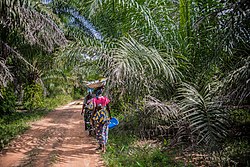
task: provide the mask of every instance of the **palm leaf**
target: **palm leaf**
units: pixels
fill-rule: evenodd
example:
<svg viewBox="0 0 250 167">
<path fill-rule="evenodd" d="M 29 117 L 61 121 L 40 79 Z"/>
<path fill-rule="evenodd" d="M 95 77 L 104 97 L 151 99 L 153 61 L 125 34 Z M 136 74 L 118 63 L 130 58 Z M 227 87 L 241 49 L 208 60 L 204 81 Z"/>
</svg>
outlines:
<svg viewBox="0 0 250 167">
<path fill-rule="evenodd" d="M 243 62 L 245 63 L 240 67 L 239 68 L 234 70 L 225 78 L 224 85 L 222 89 L 223 95 L 224 93 L 225 101 L 228 103 L 230 103 L 234 105 L 243 105 L 248 103 L 247 100 L 249 98 L 250 94 L 250 71 L 249 73 L 250 65 L 250 57 L 248 56 Z"/>
<path fill-rule="evenodd" d="M 145 46 L 139 43 L 131 37 L 129 38 L 124 38 L 119 42 L 118 47 L 112 50 L 109 55 L 104 54 L 102 58 L 103 62 L 102 66 L 104 67 L 105 71 L 105 76 L 109 77 L 109 82 L 112 87 L 125 87 L 129 90 L 138 92 L 137 91 L 141 89 L 141 91 L 146 88 L 149 92 L 151 87 L 155 84 L 154 80 L 156 77 L 161 75 L 165 80 L 165 82 L 170 83 L 174 83 L 179 80 L 180 73 L 178 71 L 175 66 L 176 63 L 174 58 L 169 55 L 166 55 L 165 53 L 160 53 L 155 49 Z M 164 60 L 162 54 L 164 54 L 165 59 Z"/>
<path fill-rule="evenodd" d="M 67 42 L 67 41 L 62 31 L 54 22 L 50 17 L 39 12 L 36 8 L 32 1 L 28 0 L 3 0 L 0 4 L 0 14 L 1 12 L 0 20 L 0 24 L 9 28 L 15 28 L 21 30 L 26 39 L 32 44 L 37 44 L 41 46 L 48 51 L 52 51 L 55 47 L 60 46 L 64 46 Z"/>
<path fill-rule="evenodd" d="M 13 79 L 13 77 L 10 71 L 8 66 L 6 66 L 6 62 L 5 61 L 0 59 L 0 70 L 1 68 L 0 73 L 0 84 L 1 88 L 2 86 L 6 87 L 8 82 L 12 81 Z M 0 95 L 1 97 L 1 92 Z"/>
<path fill-rule="evenodd" d="M 189 122 L 189 127 L 191 130 L 191 134 L 196 137 L 197 144 L 201 143 L 205 143 L 209 145 L 213 145 L 219 140 L 226 136 L 227 132 L 227 124 L 228 126 L 227 118 L 227 114 L 221 108 L 215 98 L 214 89 L 217 90 L 218 86 L 214 86 L 210 84 L 206 85 L 203 89 L 198 90 L 193 86 L 192 86 L 184 82 L 178 90 L 178 94 L 177 98 L 179 101 L 178 103 L 181 109 L 181 117 L 182 117 L 181 121 Z"/>
<path fill-rule="evenodd" d="M 171 125 L 172 124 L 179 118 L 179 110 L 176 104 L 172 102 L 163 102 L 156 98 L 151 96 L 147 96 L 145 99 L 145 112 L 147 112 L 147 118 L 143 118 L 145 119 L 156 118 L 157 121 L 163 120 L 165 124 Z M 156 125 L 158 124 L 159 125 L 161 123 L 157 122 Z"/>
<path fill-rule="evenodd" d="M 87 6 L 89 18 L 93 18 L 95 15 L 98 16 L 98 14 L 103 12 L 104 10 L 109 12 L 107 13 L 112 13 L 112 19 L 116 19 L 118 20 L 120 19 L 115 17 L 117 11 L 122 12 L 126 11 L 126 17 L 131 19 L 126 20 L 129 22 L 125 22 L 122 24 L 127 24 L 122 26 L 123 27 L 130 27 L 130 31 L 137 31 L 137 28 L 140 31 L 146 30 L 148 34 L 149 37 L 158 36 L 156 37 L 162 41 L 163 41 L 163 36 L 154 18 L 153 17 L 152 11 L 148 8 L 149 4 L 144 3 L 140 3 L 134 0 L 92 0 L 88 1 Z M 155 6 L 157 6 L 157 1 Z"/>
</svg>

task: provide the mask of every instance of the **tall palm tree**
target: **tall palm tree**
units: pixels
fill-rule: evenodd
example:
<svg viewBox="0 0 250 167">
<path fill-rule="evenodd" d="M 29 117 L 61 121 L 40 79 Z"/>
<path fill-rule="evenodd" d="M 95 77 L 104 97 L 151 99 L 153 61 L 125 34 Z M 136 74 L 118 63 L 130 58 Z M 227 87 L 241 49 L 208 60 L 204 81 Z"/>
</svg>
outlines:
<svg viewBox="0 0 250 167">
<path fill-rule="evenodd" d="M 82 71 L 88 68 L 99 69 L 101 74 L 110 78 L 109 82 L 112 87 L 122 87 L 120 91 L 126 88 L 131 93 L 139 95 L 143 92 L 156 92 L 152 87 L 162 87 L 162 85 L 171 84 L 178 80 L 179 76 L 177 68 L 178 64 L 172 53 L 172 48 L 171 44 L 165 45 L 168 41 L 163 39 L 163 33 L 167 34 L 165 29 L 169 28 L 171 31 L 177 27 L 166 27 L 165 20 L 172 23 L 175 22 L 164 14 L 173 12 L 173 4 L 167 4 L 164 0 L 155 2 L 151 1 L 114 1 L 91 1 L 85 2 L 80 5 L 74 1 L 54 1 L 50 5 L 62 15 L 65 20 L 66 17 L 69 22 L 74 21 L 75 27 L 71 28 L 69 34 L 73 40 L 69 47 L 65 48 L 57 53 L 58 57 L 57 62 L 66 68 L 80 72 L 78 76 L 87 77 Z M 79 23 L 86 18 L 93 22 L 92 26 L 100 32 L 104 37 L 100 40 L 93 38 L 79 29 L 79 27 L 84 29 L 89 28 L 75 23 Z M 139 82 L 141 87 L 136 87 L 133 83 Z M 166 81 L 159 81 L 162 76 Z M 165 8 L 167 5 L 171 7 L 167 10 Z M 86 57 L 93 59 L 87 61 Z M 83 65 L 88 62 L 88 67 Z M 159 43 L 155 47 L 154 43 Z M 90 73 L 95 73 L 92 69 Z M 171 34 L 169 38 L 173 39 Z M 159 20 L 161 17 L 164 21 Z M 140 90 L 141 93 L 136 93 Z M 73 13 L 69 11 L 75 11 Z M 152 14 L 153 10 L 155 14 Z"/>
<path fill-rule="evenodd" d="M 22 44 L 28 43 L 31 45 L 35 45 L 39 46 L 44 50 L 50 52 L 56 47 L 66 45 L 67 41 L 62 31 L 48 14 L 49 14 L 43 6 L 35 1 L 25 0 L 2 0 L 0 3 L 0 29 L 1 37 L 0 41 L 1 45 L 1 61 L 0 72 L 3 76 L 0 83 L 0 87 L 5 86 L 8 81 L 11 81 L 12 71 L 8 65 L 8 60 L 17 58 L 30 65 L 27 60 L 25 60 L 24 56 L 20 54 L 18 48 L 20 48 Z M 18 66 L 18 64 L 10 64 L 13 66 Z M 15 38 L 12 34 L 16 34 Z"/>
</svg>

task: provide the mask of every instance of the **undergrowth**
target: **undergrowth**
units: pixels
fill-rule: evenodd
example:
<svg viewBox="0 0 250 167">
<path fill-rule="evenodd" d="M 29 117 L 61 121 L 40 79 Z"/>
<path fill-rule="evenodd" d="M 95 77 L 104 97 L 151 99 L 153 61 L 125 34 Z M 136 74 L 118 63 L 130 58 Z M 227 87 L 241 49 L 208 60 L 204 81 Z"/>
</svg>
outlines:
<svg viewBox="0 0 250 167">
<path fill-rule="evenodd" d="M 135 136 L 127 134 L 128 133 L 119 133 L 118 135 L 117 131 L 110 130 L 109 141 L 109 142 L 106 154 L 103 154 L 103 157 L 106 164 L 110 167 L 120 167 L 124 166 L 133 167 L 163 167 L 161 166 L 168 167 L 180 167 L 185 165 L 181 162 L 174 160 L 174 156 L 172 155 L 168 152 L 161 151 L 161 148 L 158 146 L 153 146 L 149 143 L 141 141 Z M 143 144 L 135 144 L 137 143 L 145 143 Z"/>
<path fill-rule="evenodd" d="M 65 104 L 73 100 L 73 98 L 71 96 L 67 95 L 57 95 L 57 96 L 49 98 L 46 98 L 44 101 L 45 106 L 43 106 L 47 109 L 52 110 L 57 107 L 61 105 Z"/>
</svg>

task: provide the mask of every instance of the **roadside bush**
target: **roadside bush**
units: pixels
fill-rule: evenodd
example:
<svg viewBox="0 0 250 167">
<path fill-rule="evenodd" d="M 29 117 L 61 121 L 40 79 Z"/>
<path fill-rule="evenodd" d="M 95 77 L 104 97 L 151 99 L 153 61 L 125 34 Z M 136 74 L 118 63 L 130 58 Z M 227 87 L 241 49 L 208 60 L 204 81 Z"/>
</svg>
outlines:
<svg viewBox="0 0 250 167">
<path fill-rule="evenodd" d="M 235 141 L 227 142 L 225 143 L 223 147 L 220 151 L 213 154 L 212 162 L 216 165 L 214 166 L 249 166 L 250 164 L 250 148 L 249 141 L 245 140 L 233 140 Z"/>
<path fill-rule="evenodd" d="M 41 86 L 42 85 L 37 84 L 33 84 L 31 85 L 27 85 L 24 90 L 24 96 L 23 103 L 24 107 L 30 111 L 33 109 L 38 108 L 40 108 L 44 106 L 43 99 L 43 90 Z"/>
<path fill-rule="evenodd" d="M 15 111 L 16 97 L 14 93 L 14 90 L 10 87 L 6 87 L 8 88 L 1 88 L 0 91 L 2 95 L 2 98 L 0 95 L 0 116 L 3 115 L 9 114 Z"/>
<path fill-rule="evenodd" d="M 54 97 L 48 97 L 44 99 L 44 107 L 50 110 L 56 108 L 56 107 L 67 103 L 73 100 L 73 98 L 69 95 L 65 95 L 61 94 L 63 95 L 58 95 Z"/>
<path fill-rule="evenodd" d="M 84 94 L 82 89 L 80 88 L 73 87 L 75 88 L 73 89 L 71 95 L 72 93 L 71 97 L 72 95 L 73 99 L 80 99 L 83 95 Z"/>
</svg>

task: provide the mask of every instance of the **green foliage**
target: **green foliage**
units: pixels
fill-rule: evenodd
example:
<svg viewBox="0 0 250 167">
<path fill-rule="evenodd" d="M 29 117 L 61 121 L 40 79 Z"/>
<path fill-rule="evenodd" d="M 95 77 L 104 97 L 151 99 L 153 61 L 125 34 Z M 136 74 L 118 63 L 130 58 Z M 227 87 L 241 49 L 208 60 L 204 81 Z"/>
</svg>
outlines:
<svg viewBox="0 0 250 167">
<path fill-rule="evenodd" d="M 151 166 L 160 167 L 164 166 L 169 167 L 174 167 L 181 166 L 185 165 L 181 163 L 174 160 L 173 159 L 172 155 L 167 153 L 168 152 L 162 152 L 159 148 L 150 146 L 146 144 L 141 146 L 134 143 L 139 143 L 144 141 L 139 141 L 136 137 L 124 132 L 118 134 L 112 130 L 110 130 L 109 142 L 107 150 L 107 153 L 103 155 L 105 161 L 108 166 L 113 167 L 131 166 L 132 167 L 149 167 Z"/>
<path fill-rule="evenodd" d="M 242 124 L 250 124 L 250 112 L 246 110 L 242 109 L 236 109 L 231 111 L 230 112 L 230 118 L 231 122 L 232 122 L 237 125 Z"/>
<path fill-rule="evenodd" d="M 184 56 L 189 57 L 193 67 L 187 75 L 187 79 L 197 83 L 206 80 L 212 80 L 219 77 L 224 77 L 230 69 L 237 69 L 238 63 L 242 58 L 246 58 L 249 51 L 249 22 L 245 21 L 250 19 L 250 15 L 249 7 L 250 3 L 244 0 L 232 1 L 208 1 L 204 2 L 199 0 L 195 0 L 192 4 L 191 18 L 192 22 L 192 37 L 187 45 L 189 49 L 190 53 Z"/>
<path fill-rule="evenodd" d="M 200 89 L 184 83 L 178 90 L 178 103 L 180 107 L 181 111 L 181 121 L 182 121 L 188 124 L 188 130 L 190 128 L 192 137 L 190 137 L 195 144 L 204 143 L 208 146 L 209 149 L 213 148 L 213 146 L 217 146 L 218 144 L 217 142 L 222 139 L 227 135 L 228 131 L 227 129 L 228 125 L 228 114 L 220 108 L 219 104 L 218 104 L 215 92 L 219 85 L 213 84 L 208 84 Z"/>
<path fill-rule="evenodd" d="M 77 88 L 75 86 L 72 92 L 72 95 L 73 99 L 81 99 L 79 98 L 83 97 L 83 90 L 81 88 Z"/>
<path fill-rule="evenodd" d="M 37 84 L 33 84 L 31 85 L 27 85 L 24 90 L 24 98 L 23 103 L 24 107 L 30 111 L 33 109 L 38 108 L 40 108 L 44 106 L 43 99 L 43 90 L 41 86 L 42 85 Z"/>
<path fill-rule="evenodd" d="M 16 108 L 16 95 L 15 95 L 12 87 L 7 87 L 9 88 L 2 88 L 0 89 L 0 93 L 2 96 L 2 97 L 0 96 L 0 116 L 2 115 L 9 114 L 16 111 L 15 106 Z"/>
<path fill-rule="evenodd" d="M 250 144 L 248 140 L 232 140 L 225 142 L 225 143 L 220 151 L 213 154 L 212 159 L 213 162 L 215 166 L 249 166 L 250 164 Z"/>
<path fill-rule="evenodd" d="M 86 14 L 95 25 L 103 32 L 104 36 L 114 39 L 118 39 L 125 36 L 129 33 L 129 34 L 133 34 L 138 37 L 142 36 L 146 38 L 142 39 L 149 43 L 154 43 L 155 41 L 159 41 L 163 42 L 163 36 L 160 30 L 161 27 L 157 19 L 162 18 L 165 18 L 164 12 L 168 11 L 163 7 L 168 3 L 164 1 L 146 1 L 142 2 L 137 0 L 113 0 L 103 1 L 105 0 L 97 1 L 88 1 L 85 6 L 86 6 L 86 11 L 85 9 Z M 153 11 L 157 9 L 158 13 Z M 165 19 L 161 21 L 165 23 Z M 169 1 L 168 4 L 172 4 Z M 157 18 L 153 17 L 157 15 Z M 147 36 L 143 35 L 147 33 Z"/>
<path fill-rule="evenodd" d="M 73 100 L 71 96 L 69 95 L 64 95 L 63 94 L 59 95 L 50 97 L 44 99 L 44 107 L 50 110 L 51 110 L 57 107 L 58 106 L 65 104 Z"/>
</svg>

